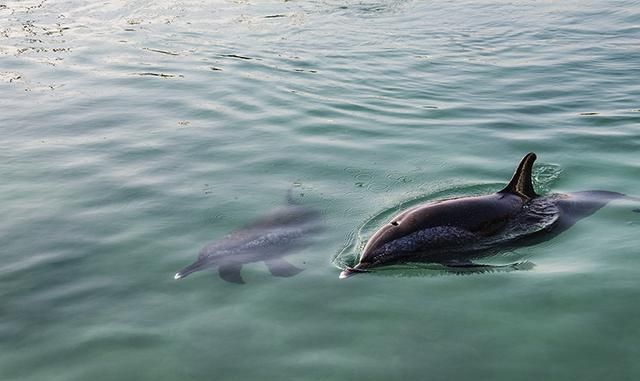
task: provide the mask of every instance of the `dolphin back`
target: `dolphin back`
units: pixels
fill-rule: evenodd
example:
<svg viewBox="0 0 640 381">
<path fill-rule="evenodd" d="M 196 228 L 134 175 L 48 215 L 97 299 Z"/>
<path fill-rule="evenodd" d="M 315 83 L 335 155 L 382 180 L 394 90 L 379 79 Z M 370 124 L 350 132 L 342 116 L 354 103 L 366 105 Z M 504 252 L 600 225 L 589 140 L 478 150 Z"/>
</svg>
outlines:
<svg viewBox="0 0 640 381">
<path fill-rule="evenodd" d="M 558 229 L 562 230 L 566 230 L 580 220 L 591 215 L 609 203 L 614 200 L 625 198 L 624 194 L 616 192 L 596 190 L 590 191 L 572 192 L 557 200 L 557 205 L 560 211 L 560 219 L 558 223 Z"/>
</svg>

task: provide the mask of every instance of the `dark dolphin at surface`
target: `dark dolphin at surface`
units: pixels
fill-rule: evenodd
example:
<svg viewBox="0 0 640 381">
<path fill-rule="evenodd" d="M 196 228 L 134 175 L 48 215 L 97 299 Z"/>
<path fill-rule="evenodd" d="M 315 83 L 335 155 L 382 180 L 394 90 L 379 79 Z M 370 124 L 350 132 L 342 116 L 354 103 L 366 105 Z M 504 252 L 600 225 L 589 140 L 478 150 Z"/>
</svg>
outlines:
<svg viewBox="0 0 640 381">
<path fill-rule="evenodd" d="M 232 283 L 244 283 L 241 274 L 242 265 L 262 261 L 266 264 L 272 275 L 282 277 L 291 277 L 303 271 L 285 260 L 283 256 L 295 249 L 300 249 L 308 244 L 312 235 L 322 230 L 320 212 L 311 208 L 296 204 L 289 193 L 287 205 L 271 212 L 262 218 L 211 243 L 202 248 L 196 261 L 175 274 L 175 280 L 184 278 L 194 272 L 216 266 L 221 278 Z"/>
<path fill-rule="evenodd" d="M 342 271 L 339 278 L 345 278 L 359 272 L 367 272 L 372 269 L 402 263 L 437 263 L 452 269 L 480 269 L 506 267 L 477 264 L 471 260 L 495 254 L 502 250 L 531 245 L 550 239 L 568 229 L 579 220 L 594 213 L 612 200 L 626 198 L 637 200 L 621 193 L 605 191 L 589 191 L 541 196 L 535 193 L 532 182 L 532 170 L 536 155 L 530 152 L 521 161 L 508 185 L 500 191 L 493 194 L 449 199 L 426 203 L 408 209 L 395 216 L 373 234 L 366 244 L 357 264 Z"/>
</svg>

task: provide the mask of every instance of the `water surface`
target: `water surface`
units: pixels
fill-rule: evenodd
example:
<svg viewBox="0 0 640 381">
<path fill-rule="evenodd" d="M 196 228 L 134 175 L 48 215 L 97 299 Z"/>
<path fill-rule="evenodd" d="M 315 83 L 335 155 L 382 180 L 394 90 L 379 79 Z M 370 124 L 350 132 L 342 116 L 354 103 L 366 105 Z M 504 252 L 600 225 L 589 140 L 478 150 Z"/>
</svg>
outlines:
<svg viewBox="0 0 640 381">
<path fill-rule="evenodd" d="M 613 203 L 553 240 L 514 254 L 537 264 L 533 270 L 459 276 L 403 273 L 397 276 L 364 275 L 341 281 L 331 259 L 372 219 L 418 200 L 496 191 L 506 184 L 519 159 L 529 150 L 539 154 L 538 177 L 545 193 L 603 189 L 638 195 L 640 131 L 640 8 L 636 2 L 590 2 L 246 1 L 62 2 L 6 1 L 0 5 L 0 232 L 3 244 L 0 253 L 0 380 L 140 380 L 211 379 L 222 380 L 469 379 L 628 380 L 640 378 L 638 317 L 640 292 L 639 217 L 631 203 Z M 226 283 L 213 272 L 202 272 L 176 283 L 172 275 L 193 260 L 203 245 L 248 223 L 283 203 L 291 186 L 302 203 L 321 210 L 328 228 L 318 243 L 287 257 L 305 271 L 290 279 L 273 278 L 261 263 L 243 267 L 244 286 Z"/>
</svg>

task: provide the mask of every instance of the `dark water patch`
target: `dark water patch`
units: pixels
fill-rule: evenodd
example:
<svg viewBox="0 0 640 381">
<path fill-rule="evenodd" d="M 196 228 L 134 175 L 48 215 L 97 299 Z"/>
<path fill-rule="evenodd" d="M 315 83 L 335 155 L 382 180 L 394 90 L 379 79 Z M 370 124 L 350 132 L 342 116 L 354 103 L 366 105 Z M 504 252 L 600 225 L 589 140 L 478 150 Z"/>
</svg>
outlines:
<svg viewBox="0 0 640 381">
<path fill-rule="evenodd" d="M 88 350 L 95 351 L 115 351 L 132 348 L 141 348 L 152 347 L 160 345 L 165 341 L 161 333 L 143 332 L 141 327 L 141 330 L 129 329 L 115 329 L 109 332 L 85 332 L 78 340 L 78 351 L 84 351 Z"/>
<path fill-rule="evenodd" d="M 174 56 L 178 56 L 181 54 L 173 52 L 165 50 L 150 48 L 142 48 L 145 50 L 158 53 Z"/>
<path fill-rule="evenodd" d="M 182 75 L 178 75 L 162 73 L 147 72 L 144 72 L 140 73 L 133 73 L 133 75 L 144 76 L 148 76 L 164 78 L 172 78 L 177 77 L 181 78 L 185 77 Z"/>
<path fill-rule="evenodd" d="M 43 29 L 45 30 L 44 34 L 47 35 L 56 35 L 61 36 L 63 35 L 63 31 L 71 29 L 72 28 L 68 27 L 58 26 L 57 28 L 53 28 L 52 30 Z"/>
<path fill-rule="evenodd" d="M 22 80 L 22 75 L 18 73 L 14 72 L 0 72 L 0 82 L 5 82 L 10 83 L 17 82 Z"/>
<path fill-rule="evenodd" d="M 234 54 L 223 54 L 225 55 L 221 55 L 221 57 L 233 58 L 245 60 L 252 60 L 253 58 L 245 56 Z"/>
</svg>

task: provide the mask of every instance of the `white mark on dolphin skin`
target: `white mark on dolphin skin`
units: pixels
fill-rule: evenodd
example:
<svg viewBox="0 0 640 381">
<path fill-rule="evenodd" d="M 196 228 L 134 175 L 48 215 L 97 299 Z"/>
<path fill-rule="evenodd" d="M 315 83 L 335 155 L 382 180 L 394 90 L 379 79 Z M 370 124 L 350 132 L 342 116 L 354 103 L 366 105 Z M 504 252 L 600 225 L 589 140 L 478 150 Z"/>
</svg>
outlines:
<svg viewBox="0 0 640 381">
<path fill-rule="evenodd" d="M 182 277 L 180 273 L 176 273 L 174 277 L 175 280 L 178 280 L 182 278 Z"/>
</svg>

